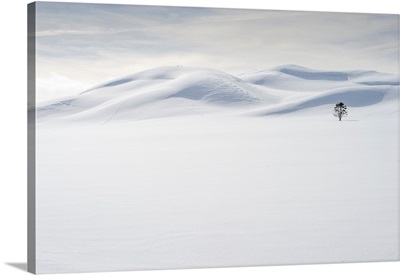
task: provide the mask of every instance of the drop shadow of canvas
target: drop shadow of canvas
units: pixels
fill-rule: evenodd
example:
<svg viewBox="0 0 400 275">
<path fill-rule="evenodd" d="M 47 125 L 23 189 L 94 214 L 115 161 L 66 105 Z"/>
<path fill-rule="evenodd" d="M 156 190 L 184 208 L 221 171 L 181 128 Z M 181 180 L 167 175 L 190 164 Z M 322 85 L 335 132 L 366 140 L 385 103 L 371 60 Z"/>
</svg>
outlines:
<svg viewBox="0 0 400 275">
<path fill-rule="evenodd" d="M 27 271 L 27 263 L 23 262 L 9 262 L 4 264 L 11 266 L 15 268 L 23 271 Z"/>
</svg>

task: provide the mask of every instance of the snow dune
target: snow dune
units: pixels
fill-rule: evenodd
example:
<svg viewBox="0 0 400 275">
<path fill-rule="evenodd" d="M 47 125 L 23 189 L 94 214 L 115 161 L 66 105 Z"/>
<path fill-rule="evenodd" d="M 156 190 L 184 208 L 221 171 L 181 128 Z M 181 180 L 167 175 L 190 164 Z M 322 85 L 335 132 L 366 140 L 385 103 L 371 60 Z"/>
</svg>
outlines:
<svg viewBox="0 0 400 275">
<path fill-rule="evenodd" d="M 328 109 L 329 105 L 342 101 L 349 106 L 359 108 L 375 105 L 388 100 L 396 101 L 399 84 L 399 76 L 371 71 L 346 71 L 342 72 L 328 71 L 318 71 L 294 65 L 286 65 L 269 69 L 265 69 L 243 74 L 238 77 L 217 70 L 202 68 L 178 67 L 165 67 L 155 68 L 118 79 L 96 86 L 74 97 L 47 104 L 41 104 L 37 109 L 37 115 L 40 121 L 56 118 L 68 121 L 89 121 L 107 122 L 119 120 L 136 120 L 152 118 L 188 115 L 220 113 L 247 113 L 253 115 L 287 114 L 312 108 L 323 106 Z"/>
<path fill-rule="evenodd" d="M 244 107 L 258 104 L 260 100 L 275 102 L 276 100 L 273 95 L 265 94 L 262 88 L 249 84 L 238 78 L 216 70 L 209 69 L 174 67 L 160 67 L 102 84 L 82 93 L 74 98 L 38 107 L 38 117 L 61 117 L 76 120 L 83 120 L 90 119 L 94 120 L 125 119 L 131 119 L 174 116 L 192 113 L 203 113 L 218 112 L 222 109 Z"/>
<path fill-rule="evenodd" d="M 348 74 L 344 72 L 324 71 L 319 71 L 295 65 L 282 65 L 284 66 L 280 66 L 267 70 L 260 70 L 253 73 L 243 75 L 245 76 L 243 77 L 252 81 L 250 82 L 259 82 L 255 84 L 260 84 L 268 78 L 262 79 L 265 77 L 270 75 L 274 73 L 307 80 L 315 80 L 338 81 L 348 81 Z"/>
</svg>

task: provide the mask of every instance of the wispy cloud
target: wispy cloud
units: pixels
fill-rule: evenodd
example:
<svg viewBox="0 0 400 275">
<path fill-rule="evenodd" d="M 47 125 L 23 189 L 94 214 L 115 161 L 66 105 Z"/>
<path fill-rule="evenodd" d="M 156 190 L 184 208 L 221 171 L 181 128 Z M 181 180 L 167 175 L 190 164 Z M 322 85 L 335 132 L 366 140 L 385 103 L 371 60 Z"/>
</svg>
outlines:
<svg viewBox="0 0 400 275">
<path fill-rule="evenodd" d="M 395 73 L 398 68 L 398 16 L 394 15 L 299 12 L 248 10 L 191 8 L 80 4 L 38 2 L 37 29 L 38 76 L 44 78 L 52 73 L 85 83 L 96 84 L 114 76 L 120 76 L 151 67 L 166 65 L 180 65 L 204 67 L 213 67 L 235 74 L 255 68 L 291 63 L 323 69 L 371 69 Z"/>
</svg>

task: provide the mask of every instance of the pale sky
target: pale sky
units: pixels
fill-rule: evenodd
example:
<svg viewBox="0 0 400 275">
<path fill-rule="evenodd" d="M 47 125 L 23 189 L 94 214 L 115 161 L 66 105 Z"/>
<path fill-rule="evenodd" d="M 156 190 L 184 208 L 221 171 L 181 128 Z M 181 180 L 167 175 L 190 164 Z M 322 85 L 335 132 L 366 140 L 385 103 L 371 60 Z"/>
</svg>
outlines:
<svg viewBox="0 0 400 275">
<path fill-rule="evenodd" d="M 116 78 L 159 66 L 174 66 L 207 67 L 221 70 L 234 75 L 262 68 L 266 68 L 286 64 L 294 64 L 315 69 L 340 70 L 353 70 L 357 69 L 372 70 L 397 74 L 399 67 L 399 15 L 334 13 L 225 9 L 191 8 L 121 5 L 56 3 L 37 2 L 37 99 L 41 101 L 76 94 L 97 84 Z"/>
</svg>

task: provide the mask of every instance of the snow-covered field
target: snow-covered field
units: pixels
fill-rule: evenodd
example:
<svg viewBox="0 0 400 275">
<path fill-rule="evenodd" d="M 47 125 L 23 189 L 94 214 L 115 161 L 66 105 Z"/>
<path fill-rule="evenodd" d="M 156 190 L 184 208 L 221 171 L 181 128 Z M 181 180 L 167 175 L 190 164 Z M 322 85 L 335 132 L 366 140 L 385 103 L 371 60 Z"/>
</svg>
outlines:
<svg viewBox="0 0 400 275">
<path fill-rule="evenodd" d="M 398 179 L 398 76 L 369 71 L 326 72 L 290 65 L 252 72 L 235 77 L 217 70 L 179 67 L 157 68 L 102 84 L 77 96 L 39 105 L 37 109 L 37 269 L 39 273 L 181 268 L 399 260 Z M 342 100 L 348 107 L 349 115 L 340 122 L 332 114 L 334 104 Z"/>
</svg>

